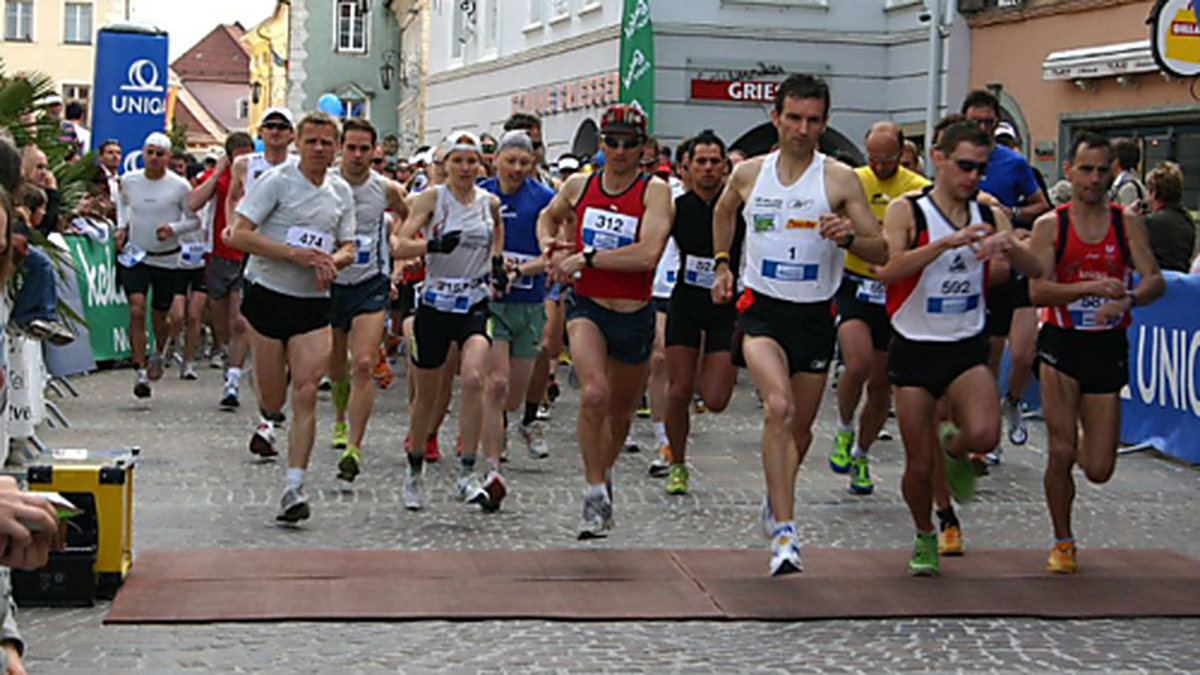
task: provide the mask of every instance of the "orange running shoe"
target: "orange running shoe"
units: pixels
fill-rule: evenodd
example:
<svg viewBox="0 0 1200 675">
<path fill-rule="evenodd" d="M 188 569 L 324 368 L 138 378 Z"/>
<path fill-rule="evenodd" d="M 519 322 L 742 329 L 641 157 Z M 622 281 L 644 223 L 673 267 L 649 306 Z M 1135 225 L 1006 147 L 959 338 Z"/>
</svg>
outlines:
<svg viewBox="0 0 1200 675">
<path fill-rule="evenodd" d="M 439 451 L 438 440 L 436 434 L 429 437 L 424 444 L 424 458 L 426 462 L 436 462 L 440 460 L 441 456 Z"/>
<path fill-rule="evenodd" d="M 1048 558 L 1046 566 L 1048 571 L 1055 574 L 1074 574 L 1077 568 L 1076 557 L 1076 549 L 1073 541 L 1057 541 Z"/>
<path fill-rule="evenodd" d="M 381 346 L 378 359 L 373 374 L 379 388 L 387 390 L 393 384 L 395 377 L 388 363 L 385 349 Z"/>
<path fill-rule="evenodd" d="M 956 525 L 948 525 L 938 534 L 938 553 L 942 556 L 961 556 L 965 553 L 961 528 Z"/>
</svg>

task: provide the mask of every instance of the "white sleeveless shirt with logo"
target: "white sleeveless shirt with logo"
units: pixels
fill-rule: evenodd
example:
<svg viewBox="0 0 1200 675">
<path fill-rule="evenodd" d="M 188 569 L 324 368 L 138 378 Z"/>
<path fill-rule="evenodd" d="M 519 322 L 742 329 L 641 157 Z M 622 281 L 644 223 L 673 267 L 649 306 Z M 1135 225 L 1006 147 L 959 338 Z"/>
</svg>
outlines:
<svg viewBox="0 0 1200 675">
<path fill-rule="evenodd" d="M 355 243 L 355 257 L 353 263 L 340 271 L 335 281 L 338 285 L 350 285 L 360 283 L 376 276 L 390 274 L 391 253 L 388 241 L 387 192 L 387 180 L 381 175 L 371 170 L 368 177 L 360 186 L 349 185 L 354 196 L 356 220 Z M 330 169 L 330 176 L 344 181 L 338 169 Z"/>
<path fill-rule="evenodd" d="M 905 339 L 924 342 L 955 342 L 979 336 L 986 327 L 985 261 L 978 260 L 971 246 L 962 246 L 943 253 L 915 276 L 888 287 L 888 306 L 893 329 Z M 959 229 L 950 224 L 927 194 L 914 201 L 923 216 L 927 234 L 921 232 L 921 219 L 917 219 L 916 247 L 934 242 L 951 235 Z M 969 202 L 969 224 L 987 223 L 977 201 Z"/>
<path fill-rule="evenodd" d="M 243 194 L 248 194 L 257 181 L 261 178 L 264 173 L 278 166 L 285 164 L 294 160 L 291 156 L 287 157 L 284 161 L 279 164 L 272 164 L 265 157 L 264 153 L 260 152 L 256 152 L 247 156 L 246 173 L 244 180 L 244 189 Z"/>
<path fill-rule="evenodd" d="M 797 303 L 827 302 L 835 295 L 841 283 L 844 265 L 844 252 L 833 241 L 820 237 L 819 216 L 833 213 L 827 197 L 825 181 L 825 155 L 815 151 L 811 164 L 799 180 L 789 186 L 782 185 L 777 174 L 779 151 L 768 154 L 762 165 L 756 182 L 744 207 L 746 230 L 741 278 L 745 287 L 776 299 Z"/>
<path fill-rule="evenodd" d="M 491 207 L 492 194 L 475 185 L 471 203 L 461 203 L 444 184 L 435 187 L 437 194 L 437 202 L 431 219 L 425 230 L 426 240 L 438 239 L 452 232 L 461 232 L 460 244 L 450 254 L 430 254 L 425 257 L 426 277 L 419 299 L 420 304 L 445 313 L 465 314 L 472 306 L 490 297 L 488 283 L 490 274 L 494 225 Z"/>
</svg>

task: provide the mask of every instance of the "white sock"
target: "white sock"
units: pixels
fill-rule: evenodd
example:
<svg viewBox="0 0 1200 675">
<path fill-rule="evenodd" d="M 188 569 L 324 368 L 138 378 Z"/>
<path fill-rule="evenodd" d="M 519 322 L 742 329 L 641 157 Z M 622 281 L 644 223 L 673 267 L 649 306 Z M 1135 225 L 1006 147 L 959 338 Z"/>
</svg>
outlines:
<svg viewBox="0 0 1200 675">
<path fill-rule="evenodd" d="M 796 536 L 796 528 L 795 521 L 785 521 L 777 523 L 773 533 L 772 532 L 774 538 L 782 534 L 786 533 Z"/>
<path fill-rule="evenodd" d="M 855 431 L 853 421 L 849 422 L 843 422 L 839 420 L 837 431 L 840 433 L 852 433 Z"/>
<path fill-rule="evenodd" d="M 606 485 L 602 483 L 598 485 L 589 485 L 586 493 L 588 497 L 593 497 L 598 496 L 603 497 L 607 502 L 608 498 Z"/>
<path fill-rule="evenodd" d="M 853 447 L 851 453 L 851 458 L 859 458 L 867 456 L 867 451 L 862 449 L 858 443 L 856 442 Z"/>
<path fill-rule="evenodd" d="M 299 487 L 303 484 L 306 472 L 305 469 L 299 468 L 288 468 L 286 471 L 286 479 L 285 484 L 287 488 Z"/>
<path fill-rule="evenodd" d="M 657 446 L 667 445 L 669 443 L 664 422 L 654 422 L 653 427 Z"/>
<path fill-rule="evenodd" d="M 240 382 L 240 378 L 242 374 L 242 370 L 239 368 L 229 367 L 226 372 L 226 385 L 238 386 Z"/>
</svg>

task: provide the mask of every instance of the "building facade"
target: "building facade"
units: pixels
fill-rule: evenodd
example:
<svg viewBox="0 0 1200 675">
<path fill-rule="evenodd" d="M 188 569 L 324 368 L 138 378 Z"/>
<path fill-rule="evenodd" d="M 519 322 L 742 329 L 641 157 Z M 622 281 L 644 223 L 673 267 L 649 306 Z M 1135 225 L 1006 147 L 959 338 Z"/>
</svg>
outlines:
<svg viewBox="0 0 1200 675">
<path fill-rule="evenodd" d="M 397 23 L 394 28 L 399 42 L 396 58 L 385 61 L 384 67 L 390 68 L 390 76 L 398 92 L 397 127 L 398 155 L 407 157 L 416 153 L 425 140 L 425 84 L 427 68 L 428 41 L 431 4 L 430 0 L 391 0 L 390 7 Z"/>
<path fill-rule="evenodd" d="M 830 84 L 833 100 L 831 129 L 822 146 L 860 161 L 862 138 L 870 124 L 881 119 L 897 120 L 912 136 L 923 136 L 929 88 L 929 32 L 922 20 L 923 3 L 911 0 L 858 0 L 852 3 L 827 0 L 696 0 L 648 3 L 654 31 L 655 135 L 670 145 L 710 127 L 730 143 L 757 154 L 775 141 L 768 120 L 774 86 L 790 73 L 817 73 Z M 431 144 L 457 130 L 498 132 L 505 118 L 515 111 L 537 112 L 543 119 L 548 159 L 568 152 L 589 155 L 596 151 L 596 127 L 602 108 L 620 99 L 620 30 L 624 2 L 617 0 L 506 0 L 501 13 L 499 0 L 476 0 L 462 3 L 440 2 L 430 9 L 424 142 Z M 960 98 L 966 91 L 969 63 L 965 57 L 946 58 L 937 76 L 943 103 Z M 941 40 L 948 54 L 966 54 L 968 33 L 966 26 L 951 9 L 946 15 L 953 19 Z"/>
<path fill-rule="evenodd" d="M 240 40 L 249 55 L 250 104 L 247 125 L 252 135 L 256 135 L 258 126 L 267 108 L 288 106 L 288 71 L 290 8 L 289 0 L 278 0 L 272 15 L 245 32 Z"/>
<path fill-rule="evenodd" d="M 250 56 L 241 40 L 245 30 L 237 23 L 217 26 L 171 64 L 171 72 L 180 83 L 174 121 L 187 126 L 188 147 L 206 147 L 223 143 L 229 132 L 248 130 L 251 104 L 250 69 Z"/>
<path fill-rule="evenodd" d="M 57 83 L 64 100 L 85 102 L 90 116 L 97 30 L 107 24 L 127 20 L 127 3 L 123 0 L 4 0 L 3 42 L 0 54 L 7 72 L 36 71 L 46 74 Z"/>
<path fill-rule="evenodd" d="M 1006 118 L 1015 124 L 1030 157 L 1049 179 L 1061 176 L 1061 164 L 1072 135 L 1081 128 L 1094 129 L 1113 137 L 1135 137 L 1143 150 L 1142 174 L 1149 172 L 1158 162 L 1168 159 L 1180 163 L 1185 176 L 1185 205 L 1194 211 L 1200 208 L 1200 117 L 1196 116 L 1197 103 L 1190 90 L 1194 83 L 1164 76 L 1152 57 L 1146 20 L 1152 4 L 1141 0 L 1026 0 L 1008 8 L 989 7 L 969 17 L 972 35 L 971 84 L 1000 92 Z"/>
<path fill-rule="evenodd" d="M 295 112 L 315 110 L 322 95 L 333 94 L 342 101 L 345 117 L 362 117 L 370 120 L 384 137 L 397 132 L 397 114 L 400 98 L 398 88 L 384 76 L 384 65 L 398 60 L 399 37 L 396 30 L 397 20 L 388 2 L 365 2 L 361 0 L 291 0 L 288 105 Z"/>
</svg>

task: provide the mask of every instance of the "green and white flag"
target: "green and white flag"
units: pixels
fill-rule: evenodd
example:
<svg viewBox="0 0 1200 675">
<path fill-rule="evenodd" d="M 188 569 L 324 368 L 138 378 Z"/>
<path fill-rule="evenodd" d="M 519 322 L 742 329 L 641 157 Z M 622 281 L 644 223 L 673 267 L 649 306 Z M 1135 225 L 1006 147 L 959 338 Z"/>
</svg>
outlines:
<svg viewBox="0 0 1200 675">
<path fill-rule="evenodd" d="M 654 39 L 649 0 L 624 0 L 620 52 L 620 100 L 624 103 L 637 104 L 646 114 L 648 131 L 652 134 L 655 93 L 654 52 Z"/>
</svg>

